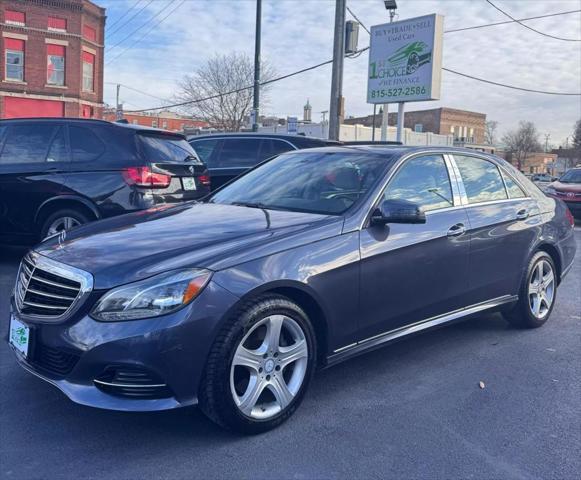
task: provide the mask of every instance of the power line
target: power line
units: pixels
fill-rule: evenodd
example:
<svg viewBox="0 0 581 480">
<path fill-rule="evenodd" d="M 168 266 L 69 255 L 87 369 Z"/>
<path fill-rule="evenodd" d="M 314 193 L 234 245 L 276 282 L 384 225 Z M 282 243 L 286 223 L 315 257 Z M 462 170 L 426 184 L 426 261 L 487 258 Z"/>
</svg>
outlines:
<svg viewBox="0 0 581 480">
<path fill-rule="evenodd" d="M 146 92 L 118 82 L 104 82 L 105 84 L 110 85 L 121 85 L 122 87 L 152 98 L 166 102 L 171 102 L 168 99 L 156 96 Z"/>
<path fill-rule="evenodd" d="M 369 29 L 364 25 L 348 6 L 346 6 L 347 11 L 348 11 L 353 18 L 364 28 L 369 35 L 371 35 L 371 33 Z"/>
<path fill-rule="evenodd" d="M 149 2 L 144 5 L 127 20 L 116 28 L 116 29 L 112 31 L 107 33 L 106 37 L 110 37 L 120 30 L 125 26 L 130 23 L 133 19 L 148 7 L 154 0 L 149 0 Z"/>
<path fill-rule="evenodd" d="M 571 14 L 576 13 L 580 13 L 581 10 L 571 10 L 573 11 L 568 11 L 542 15 L 524 18 L 522 18 L 515 20 L 510 20 L 498 22 L 479 25 L 447 30 L 443 33 L 451 33 L 469 30 L 489 27 L 514 23 L 531 20 L 551 17 Z"/>
<path fill-rule="evenodd" d="M 581 42 L 581 39 L 572 39 L 554 36 L 540 31 L 533 28 L 527 25 L 516 19 L 506 12 L 497 6 L 490 0 L 485 0 L 487 3 L 510 19 L 522 26 L 534 32 L 547 37 L 563 41 L 576 42 Z"/>
<path fill-rule="evenodd" d="M 482 82 L 511 89 L 535 93 L 564 96 L 581 96 L 581 93 L 570 93 L 549 91 L 539 90 L 522 87 L 518 87 L 488 80 L 463 73 L 443 67 L 442 66 L 442 70 L 461 76 Z"/>
<path fill-rule="evenodd" d="M 128 9 L 115 21 L 111 24 L 106 27 L 110 29 L 116 25 L 128 15 L 142 0 L 138 0 Z"/>
<path fill-rule="evenodd" d="M 162 7 L 155 15 L 151 17 L 144 23 L 130 33 L 121 40 L 109 48 L 109 52 L 115 48 L 138 32 L 156 18 L 168 8 L 172 4 L 177 0 L 170 0 L 167 4 Z"/>
<path fill-rule="evenodd" d="M 123 55 L 126 51 L 132 48 L 149 34 L 153 30 L 162 23 L 178 9 L 186 2 L 186 0 L 182 0 L 181 3 L 177 4 L 169 13 L 158 21 L 158 22 L 153 25 L 141 36 L 111 59 L 106 62 L 106 66 L 107 65 L 113 62 L 118 58 Z"/>
</svg>

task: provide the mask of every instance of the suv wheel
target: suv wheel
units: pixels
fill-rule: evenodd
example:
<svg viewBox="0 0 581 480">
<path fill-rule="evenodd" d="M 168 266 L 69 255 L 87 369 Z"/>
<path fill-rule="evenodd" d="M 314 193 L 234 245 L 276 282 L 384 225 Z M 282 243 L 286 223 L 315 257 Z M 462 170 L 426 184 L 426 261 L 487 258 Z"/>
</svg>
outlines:
<svg viewBox="0 0 581 480">
<path fill-rule="evenodd" d="M 289 418 L 300 404 L 313 374 L 316 356 L 315 334 L 307 316 L 299 306 L 285 297 L 277 295 L 269 295 L 246 304 L 239 315 L 224 328 L 212 346 L 200 392 L 200 407 L 207 416 L 217 423 L 229 429 L 249 434 L 261 433 L 279 425 Z"/>
<path fill-rule="evenodd" d="M 546 253 L 541 251 L 536 253 L 531 259 L 529 263 L 521 284 L 519 295 L 519 300 L 513 310 L 505 314 L 505 318 L 513 325 L 522 328 L 536 328 L 541 326 L 547 321 L 550 316 L 554 306 L 557 289 L 556 269 L 552 258 Z"/>
<path fill-rule="evenodd" d="M 85 215 L 77 210 L 71 209 L 62 209 L 53 213 L 46 218 L 40 230 L 40 238 L 43 240 L 50 236 L 52 236 L 75 227 L 89 222 L 89 218 Z"/>
</svg>

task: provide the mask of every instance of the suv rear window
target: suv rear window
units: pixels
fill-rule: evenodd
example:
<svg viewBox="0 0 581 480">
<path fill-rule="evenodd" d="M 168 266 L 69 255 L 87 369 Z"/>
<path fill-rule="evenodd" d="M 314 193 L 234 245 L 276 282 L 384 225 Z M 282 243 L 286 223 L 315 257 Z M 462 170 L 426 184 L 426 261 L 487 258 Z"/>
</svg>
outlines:
<svg viewBox="0 0 581 480">
<path fill-rule="evenodd" d="M 58 125 L 38 124 L 26 123 L 28 124 L 16 125 L 11 126 L 0 157 L 0 163 L 13 163 L 15 164 L 45 162 L 49 146 L 54 135 L 59 127 Z"/>
<path fill-rule="evenodd" d="M 152 162 L 161 163 L 168 163 L 190 161 L 200 163 L 196 153 L 188 142 L 184 139 L 166 136 L 160 136 L 140 135 L 141 142 L 147 160 Z"/>
</svg>

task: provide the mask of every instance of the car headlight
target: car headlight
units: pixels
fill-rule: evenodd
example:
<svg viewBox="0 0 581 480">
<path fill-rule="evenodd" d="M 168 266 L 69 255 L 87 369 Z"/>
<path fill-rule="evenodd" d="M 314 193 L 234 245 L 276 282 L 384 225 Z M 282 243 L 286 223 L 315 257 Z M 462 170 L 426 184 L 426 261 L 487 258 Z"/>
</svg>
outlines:
<svg viewBox="0 0 581 480">
<path fill-rule="evenodd" d="M 212 272 L 201 269 L 188 269 L 160 274 L 150 278 L 113 289 L 100 299 L 91 312 L 93 318 L 103 321 L 119 321 L 152 318 L 179 310 L 195 299 L 206 286 L 211 277 Z"/>
</svg>

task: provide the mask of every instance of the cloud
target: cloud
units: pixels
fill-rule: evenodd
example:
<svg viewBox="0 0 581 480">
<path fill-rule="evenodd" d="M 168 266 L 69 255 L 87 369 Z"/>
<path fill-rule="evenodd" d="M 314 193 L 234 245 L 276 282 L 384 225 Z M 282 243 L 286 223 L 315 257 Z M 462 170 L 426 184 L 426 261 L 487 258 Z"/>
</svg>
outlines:
<svg viewBox="0 0 581 480">
<path fill-rule="evenodd" d="M 105 69 L 106 82 L 125 84 L 159 97 L 172 98 L 178 81 L 214 54 L 238 50 L 252 56 L 254 47 L 255 0 L 188 0 L 169 18 Z M 499 26 L 446 34 L 444 41 L 444 66 L 479 77 L 513 85 L 551 91 L 581 92 L 581 42 L 564 42 L 544 37 L 517 24 Z M 577 97 L 561 97 L 519 92 L 477 82 L 444 72 L 441 101 L 407 104 L 407 110 L 445 106 L 481 112 L 500 123 L 500 133 L 516 126 L 519 120 L 532 120 L 542 133 L 550 133 L 552 143 L 558 143 L 571 133 L 574 122 L 581 117 L 581 99 Z M 331 59 L 335 2 L 330 0 L 263 0 L 262 53 L 281 75 Z M 320 111 L 329 110 L 331 70 L 328 66 L 273 84 L 264 112 L 282 116 L 302 114 L 302 107 L 308 97 L 313 107 L 313 120 L 318 120 Z M 400 1 L 399 15 L 404 18 L 439 12 L 445 16 L 445 28 L 449 29 L 507 20 L 502 14 L 483 1 L 447 0 Z M 372 106 L 366 103 L 367 54 L 345 61 L 343 91 L 348 115 L 364 115 L 372 112 Z M 496 0 L 499 6 L 518 18 L 579 9 L 578 0 L 557 0 L 542 2 Z M 581 38 L 581 14 L 533 20 L 527 24 L 547 33 L 569 38 Z M 348 5 L 367 26 L 387 22 L 387 14 L 380 0 L 351 0 Z M 107 40 L 107 45 L 112 45 L 164 8 L 171 9 L 182 0 L 156 0 L 128 25 Z M 108 22 L 112 23 L 133 4 L 135 0 L 96 0 L 108 10 Z M 122 97 L 130 108 L 157 106 L 160 101 L 122 88 Z M 105 54 L 110 59 L 155 24 L 154 20 L 131 39 Z M 114 104 L 114 85 L 106 85 L 105 100 Z M 360 28 L 359 47 L 368 45 L 367 33 Z"/>
</svg>

